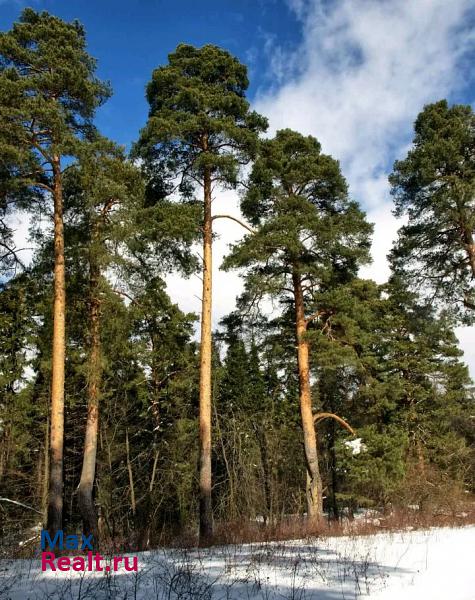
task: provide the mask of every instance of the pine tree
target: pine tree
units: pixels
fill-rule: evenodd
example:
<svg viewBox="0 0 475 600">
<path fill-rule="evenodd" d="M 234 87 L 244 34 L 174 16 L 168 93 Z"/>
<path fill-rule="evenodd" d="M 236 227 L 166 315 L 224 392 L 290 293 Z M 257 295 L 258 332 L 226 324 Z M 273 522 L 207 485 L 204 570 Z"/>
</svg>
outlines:
<svg viewBox="0 0 475 600">
<path fill-rule="evenodd" d="M 358 342 L 354 361 L 348 355 L 339 366 L 347 366 L 338 379 L 345 390 L 342 395 L 348 413 L 352 414 L 352 423 L 363 443 L 363 450 L 355 455 L 338 440 L 336 445 L 337 475 L 340 492 L 337 496 L 353 507 L 360 505 L 418 504 L 422 508 L 429 497 L 442 496 L 468 478 L 458 467 L 468 459 L 468 435 L 454 424 L 467 421 L 463 416 L 470 401 L 469 379 L 466 368 L 461 362 L 452 323 L 447 314 L 437 316 L 434 310 L 405 288 L 395 276 L 389 284 L 371 289 L 366 285 L 367 292 L 352 306 L 347 302 L 346 317 L 342 325 L 347 328 L 353 321 L 358 327 Z M 334 390 L 324 389 L 325 397 L 334 396 Z"/>
<path fill-rule="evenodd" d="M 142 204 L 143 190 L 140 173 L 125 157 L 122 150 L 106 139 L 96 136 L 81 148 L 77 163 L 71 166 L 64 178 L 64 190 L 66 210 L 71 221 L 70 230 L 72 241 L 77 243 L 76 252 L 83 252 L 88 274 L 88 332 L 87 417 L 82 472 L 78 488 L 79 507 L 83 521 L 83 528 L 86 535 L 93 534 L 94 543 L 98 544 L 97 518 L 92 495 L 95 476 L 99 423 L 99 402 L 101 391 L 102 352 L 101 347 L 101 291 L 107 284 L 104 280 L 104 272 L 120 259 L 119 252 L 127 236 L 133 234 L 130 223 L 136 221 L 136 214 Z"/>
<path fill-rule="evenodd" d="M 247 266 L 246 276 L 249 293 L 270 294 L 293 307 L 298 361 L 300 408 L 307 468 L 307 501 L 308 517 L 311 522 L 318 521 L 322 513 L 322 491 L 310 383 L 310 345 L 307 331 L 314 322 L 323 321 L 329 316 L 315 303 L 317 293 L 336 285 L 342 284 L 356 275 L 358 265 L 368 260 L 370 226 L 355 203 L 349 200 L 346 183 L 335 160 L 321 153 L 319 141 L 312 137 L 306 137 L 290 130 L 280 130 L 273 139 L 262 141 L 248 184 L 248 191 L 241 205 L 244 215 L 259 228 L 255 234 L 246 236 L 244 242 L 236 246 L 227 261 L 227 266 Z"/>
<path fill-rule="evenodd" d="M 134 301 L 130 307 L 133 326 L 132 335 L 140 341 L 139 361 L 149 372 L 147 376 L 146 435 L 149 442 L 143 444 L 143 451 L 152 457 L 148 461 L 153 465 L 148 477 L 146 490 L 142 495 L 142 501 L 138 508 L 136 519 L 139 531 L 139 547 L 147 548 L 152 531 L 159 529 L 160 524 L 153 522 L 153 517 L 162 505 L 161 515 L 174 512 L 179 525 L 182 528 L 192 512 L 193 500 L 194 478 L 194 465 L 192 460 L 187 462 L 187 450 L 196 455 L 196 435 L 194 403 L 197 390 L 197 361 L 195 345 L 190 343 L 195 315 L 182 313 L 176 305 L 171 302 L 166 292 L 163 280 L 158 277 L 144 276 L 134 286 Z M 181 464 L 177 473 L 173 466 L 174 459 Z M 177 511 L 177 498 L 181 507 Z M 144 435 L 144 423 L 140 424 Z"/>
<path fill-rule="evenodd" d="M 245 95 L 248 84 L 246 67 L 224 50 L 208 44 L 200 49 L 182 43 L 169 57 L 169 64 L 155 70 L 147 89 L 147 96 L 150 106 L 149 119 L 136 148 L 136 153 L 144 159 L 147 171 L 152 173 L 152 183 L 165 193 L 178 192 L 184 201 L 192 199 L 198 186 L 203 190 L 202 216 L 203 268 L 200 362 L 200 538 L 204 541 L 212 535 L 211 472 L 211 370 L 212 262 L 213 218 L 211 208 L 213 186 L 236 186 L 240 166 L 248 161 L 256 146 L 257 134 L 266 128 L 266 120 L 250 110 Z"/>
<path fill-rule="evenodd" d="M 48 409 L 47 394 L 36 393 L 30 382 L 30 374 L 35 368 L 38 360 L 36 342 L 39 330 L 36 296 L 38 292 L 37 281 L 27 272 L 23 272 L 0 286 L 0 497 L 23 503 L 32 510 L 14 504 L 2 502 L 0 521 L 0 535 L 5 545 L 11 544 L 14 537 L 27 528 L 38 523 L 38 515 L 45 515 L 45 478 L 48 459 L 47 413 Z"/>
<path fill-rule="evenodd" d="M 63 500 L 64 381 L 65 349 L 65 280 L 63 202 L 63 174 L 66 158 L 76 154 L 84 135 L 91 127 L 91 119 L 95 110 L 109 94 L 109 88 L 94 77 L 95 61 L 86 53 L 84 28 L 77 22 L 67 23 L 45 12 L 39 13 L 26 8 L 11 31 L 0 34 L 0 55 L 2 59 L 0 75 L 0 118 L 2 122 L 0 137 L 0 153 L 4 167 L 2 188 L 11 186 L 12 193 L 24 194 L 26 190 L 42 202 L 45 208 L 53 200 L 55 273 L 54 282 L 53 357 L 51 396 L 50 482 L 47 527 L 52 534 L 61 528 Z"/>
<path fill-rule="evenodd" d="M 24 371 L 28 365 L 27 352 L 33 328 L 32 314 L 28 309 L 28 279 L 23 275 L 0 286 L 0 404 L 1 411 L 0 426 L 0 482 L 3 482 L 5 475 L 9 468 L 10 460 L 13 456 L 14 445 L 22 446 L 21 440 L 22 434 L 18 429 L 22 419 L 26 416 L 20 412 L 23 408 L 19 394 L 24 384 L 25 375 Z"/>
<path fill-rule="evenodd" d="M 437 316 L 435 309 L 420 302 L 397 278 L 393 278 L 388 288 L 388 314 L 384 326 L 390 328 L 386 335 L 388 351 L 384 358 L 388 372 L 387 387 L 391 388 L 394 407 L 386 412 L 385 418 L 406 433 L 408 441 L 406 464 L 413 465 L 417 480 L 414 491 L 418 488 L 422 491 L 416 502 L 421 506 L 424 496 L 431 487 L 431 477 L 437 477 L 432 483 L 439 487 L 444 479 L 446 487 L 465 478 L 456 466 L 464 461 L 463 455 L 468 449 L 462 435 L 455 431 L 454 425 L 457 418 L 465 420 L 467 407 L 470 403 L 468 368 L 460 362 L 461 353 L 453 329 L 453 322 L 445 312 Z M 444 476 L 437 480 L 442 472 Z M 391 397 L 388 389 L 387 397 Z"/>
<path fill-rule="evenodd" d="M 426 296 L 437 299 L 443 307 L 446 303 L 463 319 L 473 320 L 475 305 L 475 194 L 475 163 L 473 150 L 475 142 L 475 118 L 471 106 L 457 105 L 451 106 L 444 100 L 426 106 L 415 121 L 415 134 L 412 147 L 404 160 L 396 161 L 390 178 L 397 216 L 408 215 L 408 223 L 401 228 L 391 256 L 394 267 L 404 278 L 408 278 L 416 289 Z"/>
</svg>

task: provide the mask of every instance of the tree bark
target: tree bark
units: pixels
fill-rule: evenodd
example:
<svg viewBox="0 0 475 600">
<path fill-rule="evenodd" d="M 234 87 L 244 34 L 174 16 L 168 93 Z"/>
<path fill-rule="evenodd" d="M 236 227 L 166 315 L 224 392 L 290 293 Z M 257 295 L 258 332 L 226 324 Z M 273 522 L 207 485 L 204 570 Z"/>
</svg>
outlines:
<svg viewBox="0 0 475 600">
<path fill-rule="evenodd" d="M 335 442 L 336 435 L 335 434 L 335 423 L 332 419 L 330 426 L 330 460 L 331 482 L 331 496 L 332 516 L 334 520 L 339 520 L 339 508 L 337 499 L 338 487 L 337 464 Z"/>
<path fill-rule="evenodd" d="M 63 500 L 63 457 L 64 435 L 64 392 L 65 370 L 65 310 L 66 306 L 65 287 L 64 231 L 63 218 L 63 202 L 60 157 L 55 155 L 52 162 L 54 199 L 54 292 L 53 315 L 52 368 L 51 399 L 50 465 L 49 492 L 47 518 L 47 529 L 52 537 L 62 526 Z"/>
<path fill-rule="evenodd" d="M 306 339 L 307 323 L 305 319 L 303 293 L 299 274 L 294 270 L 293 277 L 297 350 L 299 382 L 299 394 L 301 418 L 304 438 L 304 446 L 307 474 L 307 486 L 306 490 L 307 508 L 307 517 L 310 525 L 316 525 L 321 520 L 323 512 L 322 486 L 318 460 L 318 454 L 317 441 L 312 410 L 312 403 L 310 383 L 309 352 L 309 345 Z"/>
<path fill-rule="evenodd" d="M 43 519 L 47 519 L 48 495 L 49 467 L 49 436 L 50 420 L 50 416 L 48 413 L 46 426 L 45 430 L 44 459 L 44 464 L 42 484 L 41 493 L 41 511 L 43 515 Z"/>
<path fill-rule="evenodd" d="M 88 397 L 87 417 L 82 469 L 78 491 L 78 498 L 79 508 L 83 523 L 83 531 L 85 535 L 93 534 L 94 546 L 99 547 L 97 516 L 93 500 L 93 489 L 95 477 L 98 439 L 99 403 L 101 376 L 100 312 L 99 285 L 100 269 L 96 259 L 93 255 L 94 247 L 91 251 L 89 293 L 90 293 L 89 308 L 90 334 L 89 364 L 88 383 L 87 389 Z M 93 243 L 97 236 L 93 234 Z"/>
<path fill-rule="evenodd" d="M 211 174 L 210 169 L 206 167 L 204 175 L 204 212 L 203 235 L 203 273 L 200 366 L 199 420 L 200 432 L 200 471 L 199 475 L 200 499 L 199 532 L 200 543 L 204 543 L 211 538 L 213 531 L 211 492 L 212 481 L 211 466 L 211 369 L 212 347 L 211 333 L 212 327 L 211 317 L 212 313 L 212 226 L 211 203 Z"/>
<path fill-rule="evenodd" d="M 316 424 L 325 419 L 329 418 L 337 422 L 344 428 L 348 430 L 352 435 L 356 435 L 355 431 L 344 419 L 333 413 L 324 412 L 314 414 L 313 418 L 315 423 Z"/>
<path fill-rule="evenodd" d="M 130 458 L 130 449 L 128 433 L 128 429 L 126 427 L 126 460 L 129 479 L 130 493 L 130 497 L 132 512 L 135 520 L 136 511 L 136 507 L 135 492 L 133 475 L 132 466 Z"/>
<path fill-rule="evenodd" d="M 475 244 L 471 232 L 467 231 L 465 235 L 465 246 L 469 262 L 472 275 L 472 279 L 475 279 Z"/>
</svg>

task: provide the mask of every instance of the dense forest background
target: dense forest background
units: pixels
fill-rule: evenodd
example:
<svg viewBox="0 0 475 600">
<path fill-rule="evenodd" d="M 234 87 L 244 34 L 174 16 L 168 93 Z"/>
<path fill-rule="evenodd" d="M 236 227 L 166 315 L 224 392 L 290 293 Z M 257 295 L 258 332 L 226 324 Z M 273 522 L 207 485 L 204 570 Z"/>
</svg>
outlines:
<svg viewBox="0 0 475 600">
<path fill-rule="evenodd" d="M 475 485 L 473 386 L 453 332 L 456 324 L 473 322 L 475 302 L 475 120 L 471 107 L 440 102 L 421 108 L 408 157 L 396 163 L 390 178 L 397 216 L 405 217 L 390 256 L 391 277 L 384 286 L 358 276 L 359 267 L 369 262 L 372 226 L 349 190 L 337 160 L 325 154 L 317 139 L 286 129 L 266 138 L 267 118 L 252 111 L 246 99 L 247 68 L 221 47 L 180 45 L 153 73 L 146 91 L 151 113 L 129 155 L 94 127 L 94 112 L 111 94 L 110 87 L 95 77 L 95 62 L 88 54 L 83 26 L 26 8 L 11 30 L 0 34 L 0 530 L 5 545 L 25 537 L 27 529 L 41 521 L 53 533 L 60 528 L 92 532 L 97 543 L 143 549 L 198 531 L 206 543 L 217 529 L 259 522 L 264 527 L 305 515 L 309 528 L 367 507 L 452 511 Z M 228 188 L 240 190 L 243 240 L 231 247 L 222 268 L 239 270 L 246 284 L 236 306 L 212 332 L 212 274 L 213 222 L 229 216 L 219 194 Z M 203 278 L 202 315 L 184 314 L 163 281 L 172 272 Z M 34 259 L 26 266 L 14 245 L 11 216 L 28 214 Z"/>
</svg>

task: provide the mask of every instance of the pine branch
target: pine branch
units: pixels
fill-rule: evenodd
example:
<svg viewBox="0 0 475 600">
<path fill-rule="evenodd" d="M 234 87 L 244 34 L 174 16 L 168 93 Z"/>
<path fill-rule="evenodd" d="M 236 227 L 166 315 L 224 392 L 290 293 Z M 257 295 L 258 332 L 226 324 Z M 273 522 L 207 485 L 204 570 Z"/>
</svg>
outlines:
<svg viewBox="0 0 475 600">
<path fill-rule="evenodd" d="M 320 413 L 316 413 L 313 417 L 315 425 L 322 420 L 327 418 L 331 418 L 337 421 L 340 425 L 348 430 L 351 434 L 355 436 L 356 434 L 355 430 L 342 418 L 337 415 L 333 413 L 325 412 Z"/>
<path fill-rule="evenodd" d="M 314 320 L 323 314 L 324 314 L 325 311 L 321 310 L 316 311 L 316 312 L 305 319 L 305 322 L 307 325 Z"/>
<path fill-rule="evenodd" d="M 246 224 L 242 221 L 230 215 L 220 214 L 218 215 L 214 215 L 212 218 L 213 221 L 217 219 L 224 218 L 234 221 L 239 224 L 250 232 L 254 234 L 256 233 L 256 230 L 255 230 L 248 225 Z"/>
</svg>

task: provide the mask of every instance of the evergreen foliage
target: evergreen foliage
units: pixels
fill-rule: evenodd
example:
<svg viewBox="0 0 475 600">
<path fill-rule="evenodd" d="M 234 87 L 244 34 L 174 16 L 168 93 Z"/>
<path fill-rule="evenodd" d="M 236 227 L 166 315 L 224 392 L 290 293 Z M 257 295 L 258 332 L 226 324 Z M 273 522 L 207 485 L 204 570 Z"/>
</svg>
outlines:
<svg viewBox="0 0 475 600">
<path fill-rule="evenodd" d="M 397 216 L 408 215 L 408 223 L 400 229 L 398 241 L 391 254 L 394 268 L 408 277 L 420 292 L 439 301 L 442 306 L 448 304 L 462 320 L 471 322 L 475 307 L 474 290 L 475 270 L 475 193 L 475 164 L 473 150 L 475 142 L 474 133 L 475 118 L 471 106 L 457 105 L 449 107 L 447 101 L 443 100 L 425 107 L 416 120 L 413 146 L 404 160 L 396 161 L 390 180 L 395 201 L 395 211 Z"/>
<path fill-rule="evenodd" d="M 135 154 L 143 159 L 149 188 L 157 197 L 178 193 L 185 206 L 194 201 L 197 186 L 203 189 L 202 213 L 194 231 L 201 231 L 203 245 L 201 338 L 200 351 L 200 538 L 204 542 L 211 538 L 213 529 L 212 508 L 211 420 L 212 410 L 212 264 L 213 218 L 211 209 L 213 186 L 236 188 L 240 168 L 253 156 L 258 140 L 258 134 L 267 128 L 267 120 L 250 109 L 245 94 L 248 84 L 246 67 L 224 50 L 208 44 L 199 49 L 182 43 L 169 57 L 169 64 L 155 70 L 147 87 L 147 98 L 150 105 L 149 119 L 135 148 Z"/>
<path fill-rule="evenodd" d="M 146 549 L 199 533 L 201 542 L 210 541 L 214 517 L 223 533 L 259 524 L 268 532 L 278 523 L 307 516 L 312 528 L 324 515 L 337 519 L 366 507 L 456 511 L 462 491 L 475 492 L 474 390 L 453 327 L 473 319 L 473 109 L 442 101 L 425 107 L 416 121 L 414 143 L 405 160 L 396 162 L 391 179 L 397 214 L 409 216 L 391 253 L 391 277 L 384 286 L 358 276 L 359 267 L 368 262 L 372 228 L 360 206 L 352 200 L 338 161 L 323 153 L 317 139 L 286 129 L 265 140 L 266 119 L 252 111 L 246 96 L 247 68 L 221 47 L 180 45 L 153 73 L 147 88 L 150 115 L 129 159 L 124 150 L 95 130 L 93 114 L 111 92 L 95 76 L 96 61 L 87 54 L 84 27 L 27 8 L 11 30 L 0 34 L 0 499 L 0 535 L 7 546 L 32 536 L 26 530 L 40 521 L 50 529 L 83 530 L 106 549 Z M 240 268 L 246 285 L 234 311 L 225 316 L 211 335 L 213 220 L 227 215 L 211 213 L 211 202 L 223 189 L 241 187 L 242 216 L 252 225 L 226 258 L 224 268 Z M 203 267 L 201 339 L 196 341 L 196 315 L 182 312 L 165 277 L 172 270 L 188 277 Z M 27 210 L 32 217 L 29 243 L 36 248 L 30 265 L 21 264 L 8 218 Z M 263 314 L 264 299 L 271 302 L 272 314 Z M 242 166 L 252 162 L 244 183 Z M 195 251 L 202 240 L 203 257 Z"/>
</svg>

